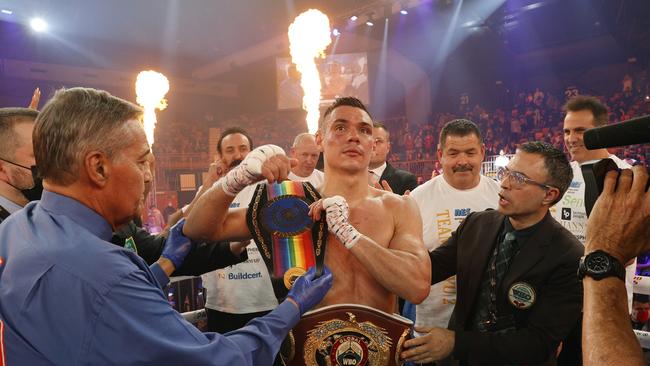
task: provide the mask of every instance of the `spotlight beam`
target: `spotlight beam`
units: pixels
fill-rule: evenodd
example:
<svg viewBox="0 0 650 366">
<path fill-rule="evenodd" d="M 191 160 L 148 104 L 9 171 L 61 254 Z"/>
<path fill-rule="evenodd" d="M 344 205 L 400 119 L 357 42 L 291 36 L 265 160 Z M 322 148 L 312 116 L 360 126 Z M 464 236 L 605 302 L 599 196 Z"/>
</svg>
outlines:
<svg viewBox="0 0 650 366">
<path fill-rule="evenodd" d="M 47 30 L 48 26 L 48 24 L 42 18 L 38 17 L 30 19 L 30 25 L 33 30 L 37 32 L 43 32 Z"/>
</svg>

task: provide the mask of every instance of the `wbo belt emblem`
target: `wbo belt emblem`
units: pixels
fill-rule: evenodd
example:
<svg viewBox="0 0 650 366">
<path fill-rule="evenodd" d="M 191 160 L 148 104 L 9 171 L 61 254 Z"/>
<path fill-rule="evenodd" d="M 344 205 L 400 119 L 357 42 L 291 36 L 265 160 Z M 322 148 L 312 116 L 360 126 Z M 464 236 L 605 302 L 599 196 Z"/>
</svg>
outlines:
<svg viewBox="0 0 650 366">
<path fill-rule="evenodd" d="M 533 287 L 529 284 L 525 282 L 516 282 L 509 287 L 508 294 L 508 298 L 510 303 L 514 306 L 519 309 L 528 309 L 535 303 L 536 299 L 536 293 Z"/>
<path fill-rule="evenodd" d="M 323 366 L 327 365 L 346 366 L 364 366 L 387 365 L 389 360 L 389 353 L 392 343 L 387 331 L 370 322 L 357 322 L 355 315 L 347 311 L 348 320 L 336 319 L 321 322 L 313 329 L 308 332 L 303 355 L 305 364 Z"/>
<path fill-rule="evenodd" d="M 366 338 L 361 339 L 354 334 L 350 334 L 346 335 L 341 335 L 332 346 L 330 353 L 330 363 L 333 365 L 365 365 L 368 360 L 368 349 L 367 345 L 368 339 Z"/>
<path fill-rule="evenodd" d="M 390 314 L 367 306 L 356 304 L 336 304 L 309 311 L 303 315 L 300 321 L 291 332 L 293 342 L 290 349 L 283 350 L 286 365 L 291 366 L 396 366 L 404 364 L 399 357 L 403 348 L 403 344 L 409 336 L 414 322 L 395 314 Z"/>
</svg>

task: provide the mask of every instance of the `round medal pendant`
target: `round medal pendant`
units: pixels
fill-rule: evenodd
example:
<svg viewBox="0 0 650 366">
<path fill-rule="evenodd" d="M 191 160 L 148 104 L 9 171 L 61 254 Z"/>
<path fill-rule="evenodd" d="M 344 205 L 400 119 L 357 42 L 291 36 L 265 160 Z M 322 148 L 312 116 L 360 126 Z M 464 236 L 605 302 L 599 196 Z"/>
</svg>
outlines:
<svg viewBox="0 0 650 366">
<path fill-rule="evenodd" d="M 509 287 L 508 294 L 508 298 L 510 303 L 514 306 L 519 309 L 528 309 L 535 303 L 536 299 L 536 293 L 533 287 L 529 284 L 525 282 L 516 282 Z"/>
</svg>

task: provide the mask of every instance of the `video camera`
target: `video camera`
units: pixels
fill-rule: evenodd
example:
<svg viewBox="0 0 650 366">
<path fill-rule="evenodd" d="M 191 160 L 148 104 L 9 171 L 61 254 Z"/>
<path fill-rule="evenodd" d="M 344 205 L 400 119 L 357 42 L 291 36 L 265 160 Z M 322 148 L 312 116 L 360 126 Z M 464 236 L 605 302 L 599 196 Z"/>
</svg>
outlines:
<svg viewBox="0 0 650 366">
<path fill-rule="evenodd" d="M 584 135 L 584 143 L 586 148 L 591 150 L 605 148 L 650 143 L 650 115 L 641 117 L 635 118 L 615 124 L 591 129 L 587 130 Z M 614 161 L 608 158 L 594 163 L 587 163 L 580 166 L 585 180 L 585 201 L 586 213 L 589 216 L 595 202 L 603 189 L 605 176 L 608 171 L 613 170 L 620 170 Z M 646 187 L 646 191 L 650 183 L 650 179 Z"/>
</svg>

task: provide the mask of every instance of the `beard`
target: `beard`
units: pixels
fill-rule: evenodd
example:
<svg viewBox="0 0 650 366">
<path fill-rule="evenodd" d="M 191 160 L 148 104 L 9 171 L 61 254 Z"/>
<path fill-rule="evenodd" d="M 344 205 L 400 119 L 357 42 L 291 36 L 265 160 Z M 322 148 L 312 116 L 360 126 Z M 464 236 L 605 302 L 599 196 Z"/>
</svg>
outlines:
<svg viewBox="0 0 650 366">
<path fill-rule="evenodd" d="M 34 187 L 34 182 L 32 177 L 31 172 L 22 171 L 25 169 L 19 168 L 13 168 L 9 170 L 9 176 L 10 184 L 19 190 L 29 189 Z"/>
</svg>

